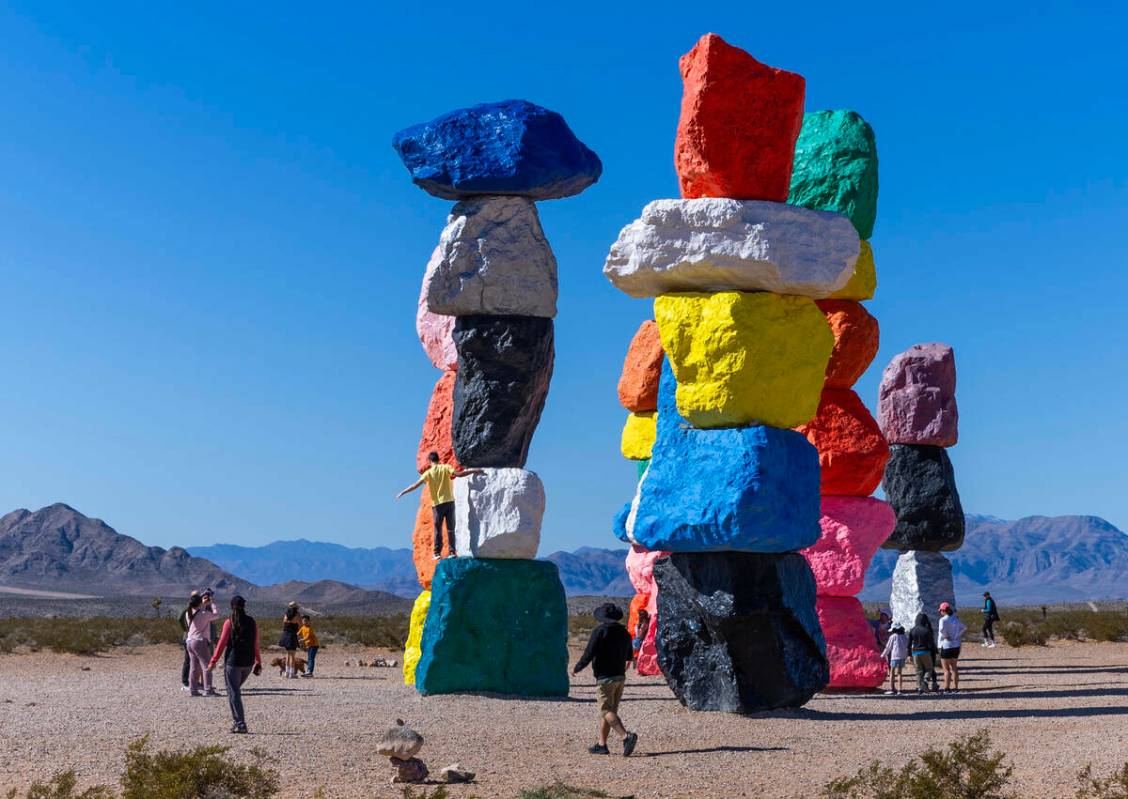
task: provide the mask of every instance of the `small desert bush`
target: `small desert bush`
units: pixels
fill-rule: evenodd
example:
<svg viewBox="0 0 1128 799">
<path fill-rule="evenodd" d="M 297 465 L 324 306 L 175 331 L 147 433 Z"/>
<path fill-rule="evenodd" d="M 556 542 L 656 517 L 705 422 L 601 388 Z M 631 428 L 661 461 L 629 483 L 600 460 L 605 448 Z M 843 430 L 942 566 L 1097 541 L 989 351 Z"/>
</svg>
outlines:
<svg viewBox="0 0 1128 799">
<path fill-rule="evenodd" d="M 85 619 L 33 617 L 0 619 L 0 652 L 9 653 L 21 647 L 34 651 L 44 650 L 83 655 L 93 655 L 116 646 L 167 643 L 179 643 L 184 636 L 175 619 L 101 617 Z"/>
<path fill-rule="evenodd" d="M 114 799 L 114 793 L 108 786 L 102 785 L 91 787 L 80 792 L 76 791 L 77 778 L 73 769 L 55 775 L 46 783 L 34 782 L 23 795 L 23 799 Z M 20 799 L 18 789 L 13 788 L 6 795 L 7 799 Z"/>
<path fill-rule="evenodd" d="M 1123 767 L 1106 778 L 1097 778 L 1093 776 L 1091 766 L 1087 765 L 1078 775 L 1079 786 L 1076 795 L 1076 799 L 1128 799 L 1128 762 Z"/>
<path fill-rule="evenodd" d="M 593 615 L 589 613 L 590 614 L 570 615 L 568 620 L 569 630 L 569 636 L 580 639 L 586 639 L 598 624 Z"/>
<path fill-rule="evenodd" d="M 827 799 L 937 799 L 1010 799 L 1016 795 L 1007 790 L 1013 769 L 1004 763 L 1005 755 L 992 750 L 990 738 L 985 729 L 972 735 L 956 740 L 943 749 L 930 748 L 915 761 L 898 770 L 874 761 L 851 777 L 834 780 L 825 786 L 823 796 Z"/>
<path fill-rule="evenodd" d="M 409 629 L 409 617 L 405 614 L 388 616 L 323 616 L 313 622 L 319 638 L 323 644 L 357 644 L 370 647 L 401 649 L 406 642 Z"/>
<path fill-rule="evenodd" d="M 552 785 L 534 789 L 529 789 L 522 791 L 518 794 L 517 799 L 610 799 L 609 794 L 598 790 L 577 788 L 558 782 Z M 625 797 L 621 799 L 630 799 L 630 797 Z"/>
<path fill-rule="evenodd" d="M 999 634 L 1008 646 L 1019 647 L 1026 645 L 1044 645 L 1047 640 L 1046 634 L 1043 628 L 1036 624 L 1030 624 L 1014 621 L 1003 622 L 999 629 Z"/>
<path fill-rule="evenodd" d="M 1060 607 L 1050 609 L 1043 615 L 1040 609 L 1025 608 L 1003 609 L 1004 620 L 995 628 L 1009 646 L 1041 645 L 1050 640 L 1128 641 L 1128 608 L 1104 608 L 1094 611 L 1086 607 Z"/>
</svg>

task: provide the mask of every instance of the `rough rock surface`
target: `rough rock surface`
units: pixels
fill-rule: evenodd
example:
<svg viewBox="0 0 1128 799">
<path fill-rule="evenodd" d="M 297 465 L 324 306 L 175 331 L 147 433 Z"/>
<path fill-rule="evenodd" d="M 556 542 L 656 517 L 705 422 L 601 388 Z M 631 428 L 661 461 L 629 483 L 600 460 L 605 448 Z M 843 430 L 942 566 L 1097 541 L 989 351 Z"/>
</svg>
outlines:
<svg viewBox="0 0 1128 799">
<path fill-rule="evenodd" d="M 630 343 L 618 385 L 618 396 L 621 404 L 630 411 L 638 413 L 656 410 L 658 389 L 662 363 L 664 355 L 656 321 L 646 320 L 641 325 Z"/>
<path fill-rule="evenodd" d="M 649 459 L 656 434 L 656 413 L 652 411 L 643 413 L 630 413 L 624 426 L 621 438 L 621 451 L 624 458 L 641 461 Z"/>
<path fill-rule="evenodd" d="M 647 609 L 651 599 L 648 594 L 638 593 L 632 598 L 627 615 L 627 628 L 632 638 L 636 635 L 638 617 L 639 610 Z"/>
<path fill-rule="evenodd" d="M 958 412 L 955 395 L 956 377 L 954 354 L 950 346 L 936 343 L 916 345 L 894 357 L 884 371 L 879 391 L 878 420 L 890 443 L 928 445 L 950 448 L 958 442 Z"/>
<path fill-rule="evenodd" d="M 526 198 L 497 196 L 463 200 L 455 205 L 440 238 L 441 257 L 427 284 L 427 305 L 432 312 L 454 316 L 477 315 L 519 315 L 551 318 L 555 316 L 558 291 L 556 260 L 545 237 L 534 202 Z"/>
<path fill-rule="evenodd" d="M 439 455 L 440 462 L 458 467 L 458 462 L 454 455 L 451 433 L 451 427 L 453 415 L 453 394 L 456 377 L 455 371 L 446 371 L 436 384 L 428 406 L 427 415 L 424 422 L 417 451 L 417 469 L 420 473 L 430 467 L 429 453 L 433 451 Z"/>
<path fill-rule="evenodd" d="M 670 294 L 655 299 L 655 313 L 665 352 L 677 378 L 677 409 L 696 428 L 731 427 L 735 425 L 761 424 L 788 429 L 809 422 L 816 412 L 834 339 L 824 316 L 811 299 L 767 293 L 725 292 L 714 294 Z"/>
<path fill-rule="evenodd" d="M 897 517 L 897 525 L 883 546 L 888 549 L 911 550 L 952 551 L 962 546 L 965 530 L 965 519 L 955 482 L 953 469 L 946 451 L 940 447 L 896 444 L 891 446 L 882 484 L 884 492 Z"/>
<path fill-rule="evenodd" d="M 412 758 L 419 752 L 425 742 L 423 737 L 405 724 L 402 720 L 397 720 L 395 725 L 386 731 L 377 742 L 377 755 L 394 758 L 402 761 Z"/>
<path fill-rule="evenodd" d="M 879 348 L 879 323 L 859 302 L 843 300 L 821 300 L 816 303 L 825 315 L 835 339 L 834 345 L 827 368 L 825 386 L 829 388 L 848 389 L 852 387 L 873 361 Z"/>
<path fill-rule="evenodd" d="M 523 467 L 547 395 L 553 367 L 553 324 L 551 319 L 517 316 L 464 316 L 457 319 L 453 334 L 459 355 L 459 368 L 455 385 L 452 436 L 455 454 L 463 467 Z"/>
<path fill-rule="evenodd" d="M 626 557 L 625 566 L 627 573 L 632 585 L 639 594 L 650 596 L 656 595 L 656 587 L 653 574 L 654 565 L 657 560 L 671 553 L 663 551 L 651 551 L 637 545 L 632 545 Z"/>
<path fill-rule="evenodd" d="M 431 605 L 424 629 L 421 657 L 416 669 L 416 689 L 424 695 L 464 692 L 489 692 L 525 696 L 566 696 L 569 690 L 567 638 L 568 634 L 566 597 L 555 565 L 549 561 L 454 558 L 439 561 L 433 584 Z"/>
<path fill-rule="evenodd" d="M 850 219 L 863 239 L 871 238 L 876 217 L 878 190 L 878 158 L 874 133 L 870 125 L 856 112 L 849 110 L 806 112 L 795 147 L 795 155 L 788 202 L 796 205 L 840 213 Z"/>
<path fill-rule="evenodd" d="M 643 676 L 656 675 L 662 673 L 658 661 L 657 644 L 656 640 L 658 623 L 656 605 L 656 594 L 651 599 L 651 607 L 647 633 L 638 652 L 635 662 L 635 670 L 638 675 Z"/>
<path fill-rule="evenodd" d="M 616 517 L 616 533 L 623 539 L 654 551 L 695 552 L 736 549 L 754 552 L 783 552 L 800 550 L 815 543 L 819 535 L 819 476 L 816 451 L 801 435 L 793 431 L 764 426 L 708 430 L 691 429 L 679 415 L 673 398 L 677 387 L 669 365 L 664 367 L 659 400 L 658 432 L 650 465 L 639 482 L 634 500 Z"/>
<path fill-rule="evenodd" d="M 824 641 L 815 610 L 815 583 L 805 559 L 795 553 L 771 555 L 736 552 L 732 553 L 676 553 L 657 562 L 655 569 L 658 592 L 657 648 L 660 668 L 678 699 L 692 709 L 747 713 L 802 705 L 826 685 L 829 678 Z"/>
<path fill-rule="evenodd" d="M 442 260 L 442 249 L 437 246 L 433 252 L 426 267 L 419 296 L 416 318 L 416 330 L 422 346 L 429 359 L 436 368 L 446 371 L 457 369 L 457 353 L 452 336 L 455 317 L 437 314 L 430 311 L 427 306 L 428 288 L 433 274 Z"/>
<path fill-rule="evenodd" d="M 869 242 L 862 239 L 860 243 L 859 254 L 852 274 L 844 287 L 831 294 L 829 298 L 834 299 L 861 301 L 872 299 L 876 291 L 877 279 L 873 251 Z"/>
<path fill-rule="evenodd" d="M 646 550 L 633 544 L 626 558 L 626 569 L 633 587 L 640 592 L 635 598 L 643 597 L 644 605 L 650 616 L 650 622 L 635 664 L 636 673 L 643 676 L 659 674 L 660 670 L 658 665 L 656 644 L 657 598 L 658 589 L 653 574 L 654 565 L 658 559 L 669 554 L 668 552 Z M 632 601 L 632 610 L 637 620 L 637 612 Z M 634 638 L 634 623 L 629 628 Z"/>
<path fill-rule="evenodd" d="M 391 758 L 393 773 L 390 783 L 395 784 L 419 784 L 424 782 L 429 774 L 429 770 L 423 761 L 418 758 L 412 758 L 405 760 Z"/>
<path fill-rule="evenodd" d="M 869 496 L 881 482 L 884 470 L 889 457 L 889 447 L 876 422 L 857 394 L 849 389 L 828 389 L 823 390 L 816 417 L 807 424 L 797 428 L 818 449 L 821 474 L 821 494 L 826 495 Z"/>
<path fill-rule="evenodd" d="M 840 689 L 875 688 L 882 684 L 887 675 L 887 666 L 878 649 L 873 631 L 868 622 L 861 602 L 852 597 L 833 597 L 820 595 L 817 600 L 817 609 L 820 625 L 826 641 L 826 653 L 830 668 L 830 679 L 827 687 Z"/>
<path fill-rule="evenodd" d="M 939 614 L 938 607 L 943 602 L 955 603 L 951 561 L 941 553 L 925 551 L 906 551 L 899 556 L 893 573 L 890 606 L 894 624 L 903 625 L 907 631 L 913 626 L 917 614 L 923 612 L 930 618 L 934 630 L 938 630 Z"/>
<path fill-rule="evenodd" d="M 539 545 L 542 519 L 546 502 L 543 484 L 536 473 L 518 468 L 488 468 L 481 474 L 473 474 L 454 481 L 456 532 L 456 549 L 461 557 L 535 559 Z"/>
<path fill-rule="evenodd" d="M 393 138 L 393 146 L 411 174 L 413 182 L 434 196 L 455 200 L 481 195 L 520 195 L 536 200 L 560 198 L 578 194 L 598 180 L 602 170 L 600 159 L 578 139 L 559 114 L 524 100 L 509 100 L 454 110 L 431 121 L 399 131 Z"/>
<path fill-rule="evenodd" d="M 891 533 L 896 522 L 896 517 L 888 503 L 872 497 L 823 496 L 821 501 L 820 536 L 818 542 L 802 551 L 813 571 L 819 596 L 855 596 L 862 590 L 867 569 L 876 551 Z"/>
<path fill-rule="evenodd" d="M 430 589 L 436 563 L 433 559 L 434 531 L 432 508 L 428 489 L 424 485 L 420 490 L 420 499 L 413 532 L 413 560 L 419 582 L 424 591 Z M 450 555 L 451 549 L 444 534 L 443 557 Z"/>
<path fill-rule="evenodd" d="M 692 200 L 659 199 L 644 206 L 640 218 L 623 228 L 606 259 L 603 272 L 616 287 L 633 297 L 650 297 L 681 291 L 765 291 L 824 299 L 846 286 L 855 269 L 861 246 L 855 230 L 843 216 L 778 203 L 712 198 Z"/>
<path fill-rule="evenodd" d="M 409 622 L 409 634 L 405 646 L 403 661 L 403 675 L 405 685 L 415 685 L 415 671 L 421 652 L 422 631 L 430 604 L 431 594 L 429 590 L 423 590 L 418 596 L 413 605 Z"/>
<path fill-rule="evenodd" d="M 679 61 L 684 87 L 675 148 L 675 164 L 683 197 L 729 197 L 783 201 L 787 198 L 793 163 L 795 143 L 802 125 L 805 85 L 804 77 L 762 64 L 746 52 L 729 44 L 711 32 L 702 37 Z"/>
</svg>

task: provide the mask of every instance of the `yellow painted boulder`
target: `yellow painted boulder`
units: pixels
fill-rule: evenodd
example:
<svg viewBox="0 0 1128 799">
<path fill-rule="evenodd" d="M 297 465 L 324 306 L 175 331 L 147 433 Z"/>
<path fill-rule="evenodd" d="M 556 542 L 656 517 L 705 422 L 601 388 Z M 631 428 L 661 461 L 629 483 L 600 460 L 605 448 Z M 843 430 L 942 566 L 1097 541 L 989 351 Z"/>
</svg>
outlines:
<svg viewBox="0 0 1128 799">
<path fill-rule="evenodd" d="M 403 660 L 403 673 L 405 685 L 414 685 L 416 666 L 421 656 L 421 643 L 424 625 L 431 602 L 431 590 L 424 590 L 418 596 L 414 603 L 410 618 L 409 633 L 405 648 Z"/>
<path fill-rule="evenodd" d="M 644 412 L 630 413 L 623 429 L 621 440 L 621 451 L 624 457 L 631 460 L 645 460 L 651 458 L 651 450 L 656 437 L 656 412 Z"/>
<path fill-rule="evenodd" d="M 868 241 L 862 240 L 860 249 L 853 273 L 845 286 L 832 294 L 828 298 L 845 300 L 862 301 L 872 299 L 875 293 L 877 282 L 874 257 L 872 248 Z"/>
<path fill-rule="evenodd" d="M 835 341 L 825 316 L 811 298 L 767 293 L 724 292 L 711 294 L 695 293 L 668 294 L 655 299 L 655 314 L 663 346 L 677 380 L 676 407 L 694 428 L 715 428 L 759 424 L 783 428 L 796 427 L 811 420 L 817 412 L 827 364 Z"/>
</svg>

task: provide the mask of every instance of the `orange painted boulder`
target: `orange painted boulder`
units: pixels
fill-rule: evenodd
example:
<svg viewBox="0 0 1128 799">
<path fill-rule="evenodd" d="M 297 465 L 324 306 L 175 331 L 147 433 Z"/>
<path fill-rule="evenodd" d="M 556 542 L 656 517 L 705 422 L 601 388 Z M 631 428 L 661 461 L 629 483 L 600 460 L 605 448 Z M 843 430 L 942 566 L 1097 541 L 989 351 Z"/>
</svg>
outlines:
<svg viewBox="0 0 1128 799">
<path fill-rule="evenodd" d="M 434 528 L 431 502 L 428 489 L 424 485 L 420 491 L 420 500 L 413 533 L 413 560 L 420 585 L 425 590 L 430 590 L 433 576 L 437 563 L 433 558 Z M 444 535 L 443 557 L 449 556 L 450 552 L 449 543 Z"/>
<path fill-rule="evenodd" d="M 860 688 L 876 688 L 882 684 L 887 674 L 887 666 L 878 649 L 873 631 L 867 621 L 861 603 L 853 597 L 835 597 L 817 596 L 816 606 L 819 622 L 826 641 L 826 654 L 830 669 L 830 680 L 827 687 L 843 689 Z"/>
<path fill-rule="evenodd" d="M 459 468 L 453 449 L 451 430 L 453 411 L 453 391 L 457 375 L 455 371 L 446 371 L 436 384 L 428 408 L 417 452 L 417 470 L 421 472 L 429 468 L 428 455 L 433 451 L 438 453 L 441 462 Z"/>
<path fill-rule="evenodd" d="M 650 601 L 649 595 L 644 593 L 638 593 L 632 600 L 629 607 L 627 629 L 633 639 L 636 633 L 639 611 L 647 608 Z"/>
<path fill-rule="evenodd" d="M 797 428 L 818 451 L 820 466 L 820 494 L 825 495 L 869 496 L 880 484 L 889 455 L 889 447 L 876 421 L 854 391 L 847 389 L 823 389 L 816 417 L 807 424 Z"/>
<path fill-rule="evenodd" d="M 637 413 L 657 410 L 658 388 L 663 357 L 663 352 L 657 323 L 651 319 L 643 322 L 630 343 L 618 385 L 618 394 L 620 402 L 626 409 Z"/>
<path fill-rule="evenodd" d="M 831 356 L 827 367 L 825 384 L 826 388 L 843 389 L 852 388 L 874 359 L 879 347 L 879 322 L 860 303 L 846 300 L 821 300 L 815 302 L 826 316 L 835 340 Z"/>
</svg>

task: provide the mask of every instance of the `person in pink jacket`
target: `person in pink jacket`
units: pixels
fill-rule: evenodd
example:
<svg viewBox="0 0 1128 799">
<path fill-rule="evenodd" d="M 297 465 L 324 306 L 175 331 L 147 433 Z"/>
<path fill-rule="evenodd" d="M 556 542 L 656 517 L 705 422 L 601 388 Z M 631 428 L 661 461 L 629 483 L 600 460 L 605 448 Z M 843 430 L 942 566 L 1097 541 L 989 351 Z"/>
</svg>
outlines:
<svg viewBox="0 0 1128 799">
<path fill-rule="evenodd" d="M 218 616 L 210 590 L 201 595 L 193 595 L 186 613 L 188 625 L 186 644 L 190 660 L 189 671 L 190 696 L 217 696 L 212 683 L 212 675 L 207 666 L 212 654 L 210 625 Z"/>
<path fill-rule="evenodd" d="M 225 655 L 225 676 L 228 700 L 233 718 L 232 733 L 247 734 L 241 687 L 251 674 L 259 675 L 262 669 L 261 662 L 260 636 L 255 619 L 245 612 L 245 599 L 237 594 L 231 601 L 231 616 L 224 623 L 218 644 L 207 667 L 210 672 L 215 666 L 221 655 Z"/>
</svg>

